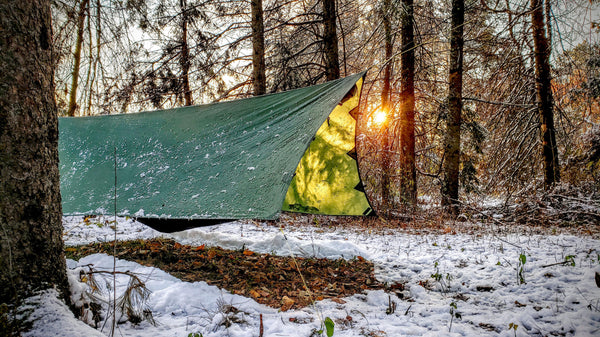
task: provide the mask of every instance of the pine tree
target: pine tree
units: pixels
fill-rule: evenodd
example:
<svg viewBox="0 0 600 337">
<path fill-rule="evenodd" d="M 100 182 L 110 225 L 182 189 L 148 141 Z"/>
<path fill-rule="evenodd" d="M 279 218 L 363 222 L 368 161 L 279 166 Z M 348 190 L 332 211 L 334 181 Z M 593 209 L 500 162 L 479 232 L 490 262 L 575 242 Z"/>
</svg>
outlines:
<svg viewBox="0 0 600 337">
<path fill-rule="evenodd" d="M 452 7 L 450 43 L 450 59 L 448 101 L 448 114 L 446 122 L 445 148 L 444 163 L 443 167 L 444 175 L 444 179 L 442 189 L 442 206 L 447 207 L 451 206 L 451 212 L 457 214 L 459 191 L 459 173 L 461 133 L 460 135 L 461 123 L 462 101 L 463 65 L 463 50 L 464 0 L 452 0 Z"/>
<path fill-rule="evenodd" d="M 340 71 L 338 51 L 338 43 L 336 27 L 336 0 L 322 0 L 323 4 L 323 17 L 324 31 L 323 38 L 325 62 L 326 77 L 328 81 L 340 78 Z"/>
<path fill-rule="evenodd" d="M 266 93 L 265 56 L 264 24 L 263 13 L 263 7 L 262 0 L 252 0 L 251 5 L 252 23 L 251 21 L 252 31 L 252 36 L 253 54 L 252 58 L 253 62 L 253 81 L 254 95 L 261 95 Z"/>
<path fill-rule="evenodd" d="M 414 16 L 414 7 L 413 0 L 402 0 L 400 27 L 402 44 L 401 44 L 400 71 L 401 86 L 400 91 L 399 116 L 400 122 L 399 147 L 400 157 L 398 169 L 399 175 L 400 195 L 403 206 L 407 211 L 416 205 L 417 190 L 416 171 L 415 144 L 415 87 L 414 83 L 415 75 L 415 69 Z"/>
<path fill-rule="evenodd" d="M 540 126 L 542 142 L 542 153 L 544 168 L 544 183 L 545 189 L 551 188 L 553 184 L 560 181 L 560 173 L 556 140 L 556 133 L 554 124 L 553 105 L 553 96 L 551 88 L 551 77 L 549 61 L 550 47 L 547 36 L 550 32 L 544 24 L 544 0 L 531 0 L 531 17 L 535 57 L 536 90 L 537 98 L 537 108 L 540 118 Z M 551 6 L 548 2 L 546 6 Z"/>
</svg>

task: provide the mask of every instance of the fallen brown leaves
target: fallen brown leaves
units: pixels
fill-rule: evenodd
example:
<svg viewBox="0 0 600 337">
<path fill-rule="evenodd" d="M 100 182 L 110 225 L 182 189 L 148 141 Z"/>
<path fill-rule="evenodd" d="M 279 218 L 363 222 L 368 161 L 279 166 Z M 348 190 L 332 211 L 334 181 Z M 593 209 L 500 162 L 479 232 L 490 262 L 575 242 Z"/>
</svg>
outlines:
<svg viewBox="0 0 600 337">
<path fill-rule="evenodd" d="M 124 241 L 117 242 L 117 257 L 149 266 L 155 266 L 187 282 L 203 281 L 227 290 L 232 293 L 251 297 L 260 303 L 283 310 L 305 307 L 315 300 L 331 298 L 338 303 L 343 303 L 338 297 L 344 297 L 370 289 L 382 289 L 384 285 L 375 280 L 373 272 L 373 264 L 361 257 L 349 261 L 342 259 L 335 260 L 311 258 L 300 258 L 282 257 L 265 254 L 259 254 L 246 249 L 236 251 L 213 247 L 182 245 L 172 240 L 164 239 Z M 113 254 L 112 243 L 95 243 L 87 245 L 67 248 L 66 253 L 69 258 L 78 259 L 89 254 L 98 253 Z M 303 273 L 309 292 L 304 285 L 298 269 Z"/>
</svg>

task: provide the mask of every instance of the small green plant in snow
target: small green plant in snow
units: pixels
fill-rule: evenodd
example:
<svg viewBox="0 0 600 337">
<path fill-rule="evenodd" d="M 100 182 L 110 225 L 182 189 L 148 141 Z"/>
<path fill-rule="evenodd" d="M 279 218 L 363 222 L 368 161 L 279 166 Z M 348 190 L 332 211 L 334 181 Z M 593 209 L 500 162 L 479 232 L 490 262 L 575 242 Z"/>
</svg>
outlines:
<svg viewBox="0 0 600 337">
<path fill-rule="evenodd" d="M 455 318 L 461 321 L 462 317 L 461 313 L 457 311 L 457 305 L 455 302 L 451 302 L 450 304 L 450 308 L 449 312 L 451 316 L 451 318 L 449 328 L 449 332 L 451 332 L 451 329 L 454 317 Z"/>
<path fill-rule="evenodd" d="M 324 323 L 326 329 L 326 333 L 327 337 L 332 337 L 334 333 L 334 322 L 328 317 L 326 317 Z"/>
<path fill-rule="evenodd" d="M 447 293 L 450 289 L 450 281 L 452 280 L 452 276 L 448 272 L 445 276 L 439 272 L 439 265 L 438 260 L 434 262 L 435 273 L 431 274 L 431 278 L 432 278 L 437 282 L 440 284 L 440 288 L 443 293 Z"/>
<path fill-rule="evenodd" d="M 328 337 L 332 337 L 334 333 L 334 323 L 331 318 L 327 317 L 326 317 L 324 321 L 322 322 L 321 329 L 319 330 L 313 329 L 311 336 L 311 337 L 316 336 L 321 336 L 325 332 L 327 336 Z M 324 325 L 324 330 L 323 328 Z"/>
<path fill-rule="evenodd" d="M 439 263 L 436 261 L 434 261 L 434 263 L 435 273 L 431 274 L 431 276 L 435 281 L 440 282 L 443 276 L 439 273 Z"/>
<path fill-rule="evenodd" d="M 517 282 L 520 286 L 520 284 L 524 284 L 526 283 L 524 275 L 524 266 L 526 262 L 526 257 L 525 255 L 521 253 L 519 257 L 519 260 L 517 266 Z"/>
<path fill-rule="evenodd" d="M 574 258 L 577 257 L 574 255 L 569 255 L 565 256 L 565 264 L 567 264 L 574 267 L 575 266 L 576 266 Z"/>
</svg>

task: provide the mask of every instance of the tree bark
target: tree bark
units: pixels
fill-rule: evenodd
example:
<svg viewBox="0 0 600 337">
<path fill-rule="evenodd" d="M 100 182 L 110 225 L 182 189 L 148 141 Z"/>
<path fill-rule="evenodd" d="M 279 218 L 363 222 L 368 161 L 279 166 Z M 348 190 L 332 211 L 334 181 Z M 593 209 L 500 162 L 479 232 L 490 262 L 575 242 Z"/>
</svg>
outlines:
<svg viewBox="0 0 600 337">
<path fill-rule="evenodd" d="M 385 57 L 384 62 L 387 62 L 384 69 L 383 84 L 381 95 L 381 109 L 385 112 L 387 117 L 382 126 L 382 151 L 381 162 L 383 174 L 381 184 L 382 191 L 381 192 L 383 204 L 381 215 L 387 218 L 391 217 L 391 210 L 394 204 L 390 176 L 392 172 L 391 159 L 391 144 L 390 139 L 391 135 L 390 130 L 390 121 L 392 117 L 391 104 L 391 84 L 392 68 L 393 38 L 390 18 L 391 12 L 391 0 L 384 0 L 382 11 L 382 19 L 384 31 L 385 45 Z"/>
<path fill-rule="evenodd" d="M 252 24 L 253 62 L 253 79 L 254 95 L 256 96 L 266 94 L 265 55 L 264 26 L 263 15 L 263 9 L 262 0 L 251 0 Z"/>
<path fill-rule="evenodd" d="M 464 43 L 463 36 L 464 14 L 464 0 L 452 0 L 452 7 L 450 43 L 450 58 L 449 81 L 448 104 L 448 114 L 446 122 L 445 149 L 445 156 L 443 165 L 444 179 L 442 187 L 442 206 L 446 208 L 454 214 L 458 213 L 460 149 L 461 135 L 460 131 L 461 125 L 462 97 L 463 71 L 463 49 Z"/>
<path fill-rule="evenodd" d="M 34 291 L 50 288 L 56 286 L 68 300 L 68 290 L 62 236 L 61 202 L 59 188 L 58 153 L 58 127 L 57 108 L 54 97 L 54 62 L 52 52 L 52 32 L 50 0 L 4 0 L 0 9 L 0 97 L 0 302 L 12 303 L 29 295 Z"/>
<path fill-rule="evenodd" d="M 180 0 L 180 6 L 182 14 L 181 29 L 182 29 L 181 36 L 181 50 L 180 61 L 182 72 L 181 78 L 182 80 L 184 95 L 184 105 L 187 106 L 193 105 L 192 93 L 190 88 L 189 75 L 189 71 L 191 62 L 190 59 L 188 43 L 187 39 L 188 31 L 188 15 L 187 0 Z"/>
<path fill-rule="evenodd" d="M 77 108 L 77 94 L 81 57 L 81 53 L 83 41 L 84 25 L 84 21 L 86 16 L 87 8 L 90 0 L 81 0 L 80 6 L 77 19 L 77 37 L 75 46 L 74 57 L 74 62 L 72 74 L 72 81 L 71 85 L 69 101 L 69 105 L 67 113 L 68 116 L 74 116 Z"/>
<path fill-rule="evenodd" d="M 102 33 L 101 26 L 101 0 L 96 0 L 96 55 L 94 59 L 92 56 L 92 52 L 90 49 L 90 60 L 91 68 L 89 71 L 92 75 L 92 76 L 89 88 L 88 105 L 87 111 L 88 115 L 92 115 L 92 103 L 94 91 L 94 84 L 96 80 L 97 76 L 98 65 L 100 62 L 101 52 L 101 37 Z M 90 40 L 91 42 L 91 35 Z"/>
<path fill-rule="evenodd" d="M 531 14 L 533 38 L 534 42 L 536 83 L 537 108 L 540 118 L 541 126 L 542 154 L 544 169 L 544 186 L 546 190 L 550 189 L 554 184 L 560 181 L 560 173 L 555 131 L 553 111 L 553 97 L 551 89 L 551 77 L 549 61 L 550 47 L 546 35 L 544 21 L 544 7 L 543 0 L 531 0 Z"/>
<path fill-rule="evenodd" d="M 416 168 L 415 157 L 415 106 L 414 83 L 414 71 L 415 67 L 414 60 L 414 9 L 413 0 L 402 0 L 400 31 L 402 38 L 400 65 L 400 73 L 401 83 L 399 103 L 400 134 L 399 149 L 400 154 L 399 167 L 399 175 L 400 195 L 402 204 L 405 210 L 409 210 L 416 206 L 417 196 Z"/>
<path fill-rule="evenodd" d="M 323 8 L 323 15 L 324 33 L 323 37 L 324 49 L 326 77 L 328 81 L 338 79 L 340 76 L 340 71 L 338 49 L 338 43 L 336 29 L 336 7 L 335 0 L 322 0 Z"/>
<path fill-rule="evenodd" d="M 384 60 L 385 64 L 383 82 L 383 86 L 381 94 L 381 106 L 384 111 L 389 112 L 391 97 L 391 93 L 390 95 L 392 67 L 393 63 L 391 59 L 393 51 L 393 39 L 390 16 L 391 14 L 391 0 L 384 0 L 383 5 L 382 19 L 384 31 L 385 45 L 385 58 Z"/>
</svg>

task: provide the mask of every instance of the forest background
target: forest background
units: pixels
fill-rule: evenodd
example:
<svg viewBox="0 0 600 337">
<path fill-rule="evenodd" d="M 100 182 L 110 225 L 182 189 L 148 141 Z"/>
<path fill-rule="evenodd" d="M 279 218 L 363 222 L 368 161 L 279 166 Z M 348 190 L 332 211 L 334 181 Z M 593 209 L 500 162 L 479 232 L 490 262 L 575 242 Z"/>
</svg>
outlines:
<svg viewBox="0 0 600 337">
<path fill-rule="evenodd" d="M 227 1 L 7 0 L 0 7 L 0 84 L 0 175 L 0 228 L 0 319 L 11 324 L 12 310 L 33 291 L 56 286 L 66 299 L 69 292 L 63 250 L 59 184 L 56 103 L 64 116 L 126 113 L 219 101 L 286 90 L 331 80 L 367 69 L 369 73 L 364 88 L 357 146 L 359 167 L 375 210 L 384 217 L 404 216 L 409 211 L 438 204 L 466 219 L 477 212 L 494 222 L 528 224 L 533 221 L 553 231 L 553 220 L 585 235 L 585 227 L 597 229 L 600 183 L 600 73 L 598 1 L 590 0 L 465 0 L 299 1 Z M 500 210 L 477 210 L 491 198 L 502 201 Z M 414 212 L 411 217 L 421 217 L 431 212 Z M 388 223 L 375 218 L 366 218 L 374 223 Z"/>
<path fill-rule="evenodd" d="M 387 0 L 377 1 L 355 0 L 150 0 L 57 0 L 52 2 L 56 74 L 56 96 L 60 116 L 78 116 L 135 112 L 222 101 L 299 88 L 369 69 L 363 91 L 357 146 L 360 171 L 375 210 L 381 215 L 396 216 L 419 203 L 435 203 L 472 205 L 491 196 L 509 203 L 533 203 L 556 197 L 548 202 L 583 199 L 596 203 L 600 192 L 600 60 L 598 0 Z M 552 109 L 556 171 L 548 182 L 546 155 L 542 150 L 548 125 L 541 117 L 537 87 L 539 83 L 536 34 L 540 29 L 547 45 L 544 56 L 550 67 L 551 95 L 548 99 Z M 448 181 L 456 181 L 462 194 L 448 194 Z M 461 78 L 458 95 L 450 75 L 459 71 Z M 535 14 L 541 14 L 542 26 L 535 27 Z M 598 216 L 570 210 L 593 220 Z M 450 151 L 453 138 L 458 150 Z M 454 155 L 455 169 L 448 164 Z M 459 115 L 455 115 L 457 98 Z"/>
</svg>

